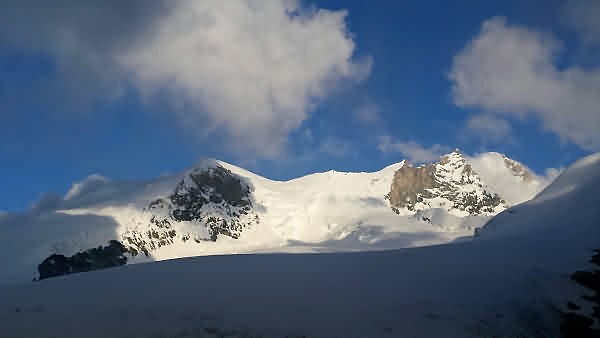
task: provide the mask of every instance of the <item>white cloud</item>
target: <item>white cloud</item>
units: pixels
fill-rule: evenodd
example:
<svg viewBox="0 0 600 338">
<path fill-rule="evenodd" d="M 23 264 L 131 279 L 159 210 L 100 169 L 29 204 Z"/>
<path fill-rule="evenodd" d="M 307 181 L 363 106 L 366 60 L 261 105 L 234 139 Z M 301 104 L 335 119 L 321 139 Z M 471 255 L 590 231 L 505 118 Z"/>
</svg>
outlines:
<svg viewBox="0 0 600 338">
<path fill-rule="evenodd" d="M 522 26 L 508 25 L 504 18 L 497 17 L 484 22 L 480 33 L 461 51 L 455 56 L 449 77 L 453 83 L 453 94 L 455 103 L 460 106 L 478 108 L 491 112 L 510 114 L 522 117 L 532 113 L 541 120 L 545 129 L 549 130 L 587 150 L 600 150 L 600 72 L 600 68 L 586 69 L 574 66 L 560 70 L 555 64 L 557 55 L 561 48 L 561 44 L 551 36 L 531 30 Z"/>
<path fill-rule="evenodd" d="M 80 182 L 73 183 L 71 187 L 64 197 L 65 200 L 70 200 L 93 192 L 98 190 L 109 182 L 108 178 L 98 174 L 92 174 Z"/>
<path fill-rule="evenodd" d="M 118 57 L 120 64 L 134 73 L 134 84 L 148 96 L 166 90 L 177 100 L 188 104 L 178 111 L 191 127 L 208 124 L 214 128 L 225 127 L 234 141 L 236 150 L 255 151 L 267 156 L 277 156 L 285 144 L 289 133 L 300 126 L 318 101 L 329 94 L 340 80 L 359 80 L 369 72 L 369 64 L 352 61 L 355 46 L 345 27 L 345 11 L 309 10 L 302 8 L 294 1 L 180 1 L 171 12 L 156 23 L 156 28 L 138 43 Z"/>
<path fill-rule="evenodd" d="M 565 6 L 568 21 L 574 29 L 579 32 L 585 45 L 591 47 L 600 45 L 600 1 L 596 0 L 569 0 Z"/>
<path fill-rule="evenodd" d="M 224 145 L 247 156 L 276 157 L 286 145 L 289 133 L 299 127 L 323 98 L 331 94 L 341 82 L 360 81 L 370 73 L 370 60 L 357 61 L 354 57 L 356 46 L 345 24 L 346 12 L 309 8 L 294 0 L 206 0 L 202 1 L 178 0 L 143 1 L 139 0 L 109 0 L 92 4 L 74 0 L 56 0 L 51 5 L 41 0 L 8 1 L 0 12 L 0 41 L 46 53 L 54 57 L 60 73 L 69 79 L 78 97 L 89 94 L 104 100 L 120 96 L 128 86 L 133 86 L 150 105 L 167 103 L 184 126 L 200 135 L 217 136 Z"/>
<path fill-rule="evenodd" d="M 489 140 L 498 143 L 503 141 L 506 142 L 512 142 L 512 128 L 509 122 L 496 116 L 489 114 L 479 114 L 473 115 L 467 120 L 467 125 L 466 127 L 468 132 L 484 140 Z"/>
<path fill-rule="evenodd" d="M 141 37 L 141 33 L 152 27 L 155 21 L 174 4 L 164 0 L 147 1 L 141 0 L 105 0 L 101 1 L 55 0 L 50 2 L 42 0 L 4 0 L 0 13 L 0 43 L 4 47 L 14 47 L 21 51 L 28 50 L 48 57 L 48 65 L 57 67 L 54 78 L 40 84 L 42 93 L 37 93 L 35 100 L 55 98 L 51 103 L 69 98 L 68 107 L 76 103 L 112 99 L 123 93 L 125 78 L 123 72 L 113 60 L 117 52 L 127 48 Z M 28 98 L 35 94 L 33 85 L 26 93 Z"/>
<path fill-rule="evenodd" d="M 62 196 L 57 193 L 50 192 L 46 193 L 42 193 L 36 202 L 32 204 L 30 208 L 31 210 L 40 212 L 57 209 L 60 205 L 63 200 Z"/>
<path fill-rule="evenodd" d="M 423 163 L 432 162 L 438 160 L 440 156 L 450 151 L 449 147 L 438 144 L 435 144 L 428 148 L 424 147 L 416 142 L 410 141 L 405 142 L 396 140 L 389 136 L 382 136 L 379 140 L 378 148 L 381 152 L 388 153 L 399 153 L 404 156 L 410 161 L 416 163 Z"/>
</svg>

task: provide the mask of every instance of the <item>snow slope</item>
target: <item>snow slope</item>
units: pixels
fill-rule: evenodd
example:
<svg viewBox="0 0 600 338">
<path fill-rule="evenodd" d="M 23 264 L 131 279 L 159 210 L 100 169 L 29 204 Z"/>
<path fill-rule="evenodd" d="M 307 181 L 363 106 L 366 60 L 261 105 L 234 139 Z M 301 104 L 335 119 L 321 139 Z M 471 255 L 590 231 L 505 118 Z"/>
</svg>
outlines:
<svg viewBox="0 0 600 338">
<path fill-rule="evenodd" d="M 401 209 L 394 212 L 385 196 L 389 193 L 395 173 L 408 164 L 403 161 L 371 173 L 351 173 L 331 171 L 309 175 L 288 181 L 273 181 L 233 165 L 218 160 L 202 160 L 191 169 L 180 174 L 160 177 L 147 182 L 113 182 L 99 175 L 93 175 L 74 185 L 64 198 L 46 198 L 28 211 L 20 214 L 8 214 L 0 217 L 0 256 L 6 264 L 0 271 L 0 283 L 28 281 L 36 276 L 36 266 L 53 252 L 69 256 L 77 252 L 103 245 L 113 238 L 140 251 L 146 250 L 148 256 L 141 254 L 129 259 L 133 263 L 203 255 L 272 252 L 325 252 L 393 249 L 446 243 L 472 234 L 474 229 L 482 225 L 494 214 L 505 209 L 505 204 L 496 207 L 492 213 L 474 214 L 442 205 L 452 205 L 454 190 L 443 192 L 445 197 L 435 197 L 417 205 L 416 210 Z M 458 192 L 480 195 L 486 190 L 495 193 L 507 193 L 507 205 L 529 199 L 547 183 L 546 179 L 535 175 L 525 168 L 527 180 L 507 168 L 503 155 L 490 153 L 464 159 L 462 154 L 455 152 L 446 156 L 452 158 L 448 163 L 436 165 L 440 180 Z M 201 175 L 212 173 L 223 174 L 232 182 L 239 180 L 243 191 L 246 186 L 250 194 L 241 197 L 252 207 L 246 210 L 244 202 L 237 206 L 226 203 L 215 192 L 211 179 Z M 174 219 L 173 213 L 178 210 L 189 211 L 191 205 L 196 205 L 193 214 L 202 216 Z M 468 175 L 469 183 L 462 183 L 467 162 L 478 170 Z M 174 195 L 180 196 L 181 205 L 174 205 Z M 207 187 L 198 186 L 196 181 L 210 182 Z M 441 194 L 436 187 L 431 194 Z M 195 189 L 201 191 L 195 195 L 190 193 Z M 496 159 L 490 163 L 485 157 Z"/>
<path fill-rule="evenodd" d="M 535 199 L 516 206 L 500 214 L 484 226 L 479 233 L 482 238 L 493 238 L 497 237 L 516 238 L 524 236 L 537 236 L 540 241 L 549 241 L 568 242 L 570 233 L 577 236 L 574 240 L 588 233 L 592 233 L 600 227 L 598 223 L 600 219 L 600 169 L 600 153 L 596 153 L 578 161 L 556 178 L 554 182 L 537 195 Z M 550 234 L 557 234 L 558 238 L 550 238 Z M 525 227 L 520 224 L 529 224 Z"/>
<path fill-rule="evenodd" d="M 559 337 L 559 309 L 563 309 L 567 301 L 581 295 L 582 290 L 569 280 L 569 274 L 586 266 L 593 249 L 600 248 L 600 153 L 579 161 L 565 172 L 538 197 L 498 215 L 471 241 L 435 246 L 386 251 L 352 253 L 239 255 L 202 257 L 127 266 L 46 280 L 39 282 L 0 288 L 0 338 L 38 337 L 422 337 Z"/>
<path fill-rule="evenodd" d="M 546 178 L 541 178 L 535 175 L 530 169 L 500 153 L 494 152 L 489 152 L 466 158 L 475 171 L 485 178 L 487 184 L 492 190 L 500 195 L 510 205 L 516 205 L 526 201 L 539 192 L 557 175 L 558 170 L 550 169 Z"/>
</svg>

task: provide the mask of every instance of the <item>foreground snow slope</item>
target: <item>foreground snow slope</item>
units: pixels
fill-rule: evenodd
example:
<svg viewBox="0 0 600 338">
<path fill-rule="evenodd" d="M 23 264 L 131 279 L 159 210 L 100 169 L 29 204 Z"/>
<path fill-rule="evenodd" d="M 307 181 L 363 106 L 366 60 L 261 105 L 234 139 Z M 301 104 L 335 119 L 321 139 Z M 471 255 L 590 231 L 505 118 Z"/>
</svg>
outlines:
<svg viewBox="0 0 600 338">
<path fill-rule="evenodd" d="M 283 254 L 220 256 L 202 257 L 128 266 L 74 275 L 0 289 L 0 337 L 350 337 L 558 337 L 559 319 L 558 310 L 582 292 L 567 276 L 577 269 L 586 268 L 593 249 L 600 248 L 600 153 L 580 161 L 566 171 L 537 198 L 501 214 L 491 221 L 473 241 L 435 246 L 390 251 L 291 255 Z"/>
</svg>

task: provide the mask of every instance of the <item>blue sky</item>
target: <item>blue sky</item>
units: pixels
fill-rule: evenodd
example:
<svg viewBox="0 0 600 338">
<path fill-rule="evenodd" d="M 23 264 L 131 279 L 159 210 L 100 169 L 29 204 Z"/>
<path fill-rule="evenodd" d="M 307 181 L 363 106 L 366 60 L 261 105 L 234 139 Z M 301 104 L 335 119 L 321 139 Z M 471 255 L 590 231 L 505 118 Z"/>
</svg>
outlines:
<svg viewBox="0 0 600 338">
<path fill-rule="evenodd" d="M 561 168 L 589 152 L 599 151 L 600 139 L 595 132 L 600 126 L 600 27 L 594 18 L 600 17 L 600 7 L 595 0 L 443 1 L 307 1 L 286 8 L 284 2 L 199 2 L 195 4 L 174 2 L 107 1 L 94 6 L 71 0 L 60 0 L 51 5 L 42 1 L 9 1 L 0 18 L 0 211 L 27 209 L 43 192 L 65 193 L 72 183 L 96 172 L 115 180 L 145 179 L 191 167 L 199 158 L 214 157 L 240 165 L 270 178 L 287 179 L 311 172 L 328 170 L 371 171 L 406 158 L 424 162 L 456 147 L 469 154 L 485 151 L 500 151 L 542 173 L 547 168 Z"/>
</svg>

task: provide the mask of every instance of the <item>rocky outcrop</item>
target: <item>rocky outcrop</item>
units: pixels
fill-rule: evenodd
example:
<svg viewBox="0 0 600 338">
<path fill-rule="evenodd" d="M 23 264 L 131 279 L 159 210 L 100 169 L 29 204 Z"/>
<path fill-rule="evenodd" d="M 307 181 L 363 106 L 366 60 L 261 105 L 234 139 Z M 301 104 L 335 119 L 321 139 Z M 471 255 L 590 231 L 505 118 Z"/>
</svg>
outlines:
<svg viewBox="0 0 600 338">
<path fill-rule="evenodd" d="M 59 254 L 54 254 L 45 259 L 42 263 L 38 265 L 39 280 L 68 274 L 84 272 L 118 266 L 126 264 L 127 260 L 125 254 L 127 250 L 125 246 L 116 240 L 111 240 L 108 246 L 103 246 L 79 252 L 74 255 L 69 257 Z"/>
<path fill-rule="evenodd" d="M 238 239 L 245 228 L 259 223 L 259 216 L 254 212 L 251 197 L 251 186 L 235 175 L 229 170 L 215 163 L 213 167 L 194 169 L 179 182 L 171 195 L 156 200 L 150 203 L 144 212 L 148 217 L 147 227 L 138 227 L 128 230 L 123 236 L 123 240 L 131 249 L 132 254 L 142 253 L 148 256 L 151 251 L 178 241 L 187 242 L 217 241 L 219 236 L 226 236 L 231 238 Z"/>
<path fill-rule="evenodd" d="M 173 207 L 171 213 L 172 218 L 176 221 L 199 221 L 205 223 L 212 241 L 216 241 L 218 235 L 224 235 L 237 239 L 244 227 L 243 223 L 239 221 L 239 216 L 248 214 L 252 206 L 250 200 L 250 188 L 228 170 L 219 166 L 210 170 L 189 174 L 190 182 L 181 181 L 174 193 L 169 197 Z M 216 206 L 220 211 L 207 215 L 204 206 Z M 222 217 L 224 213 L 227 217 Z"/>
<path fill-rule="evenodd" d="M 525 183 L 526 182 L 530 181 L 533 179 L 533 175 L 529 169 L 524 166 L 520 163 L 509 158 L 505 156 L 504 157 L 504 162 L 506 166 L 506 167 L 510 169 L 514 176 L 521 177 Z"/>
<path fill-rule="evenodd" d="M 400 209 L 405 209 L 412 212 L 432 208 L 444 208 L 451 212 L 472 215 L 489 215 L 494 214 L 504 209 L 504 201 L 496 194 L 491 193 L 485 190 L 479 176 L 466 161 L 460 152 L 456 151 L 440 158 L 439 162 L 417 167 L 407 164 L 395 172 L 390 191 L 386 196 L 393 210 L 398 214 Z"/>
<path fill-rule="evenodd" d="M 412 209 L 415 204 L 422 201 L 424 196 L 430 195 L 428 190 L 439 186 L 435 179 L 435 166 L 431 164 L 426 166 L 414 167 L 409 164 L 404 166 L 395 172 L 390 192 L 387 197 L 393 207 L 398 208 L 405 208 Z"/>
<path fill-rule="evenodd" d="M 600 337 L 600 250 L 595 250 L 594 254 L 589 262 L 596 266 L 595 270 L 591 271 L 581 270 L 575 272 L 570 276 L 573 281 L 587 289 L 580 299 L 567 302 L 567 311 L 561 311 L 561 328 L 560 326 L 561 337 L 567 338 L 576 337 L 580 338 L 593 337 Z M 585 313 L 585 308 L 591 309 L 590 313 Z"/>
</svg>

